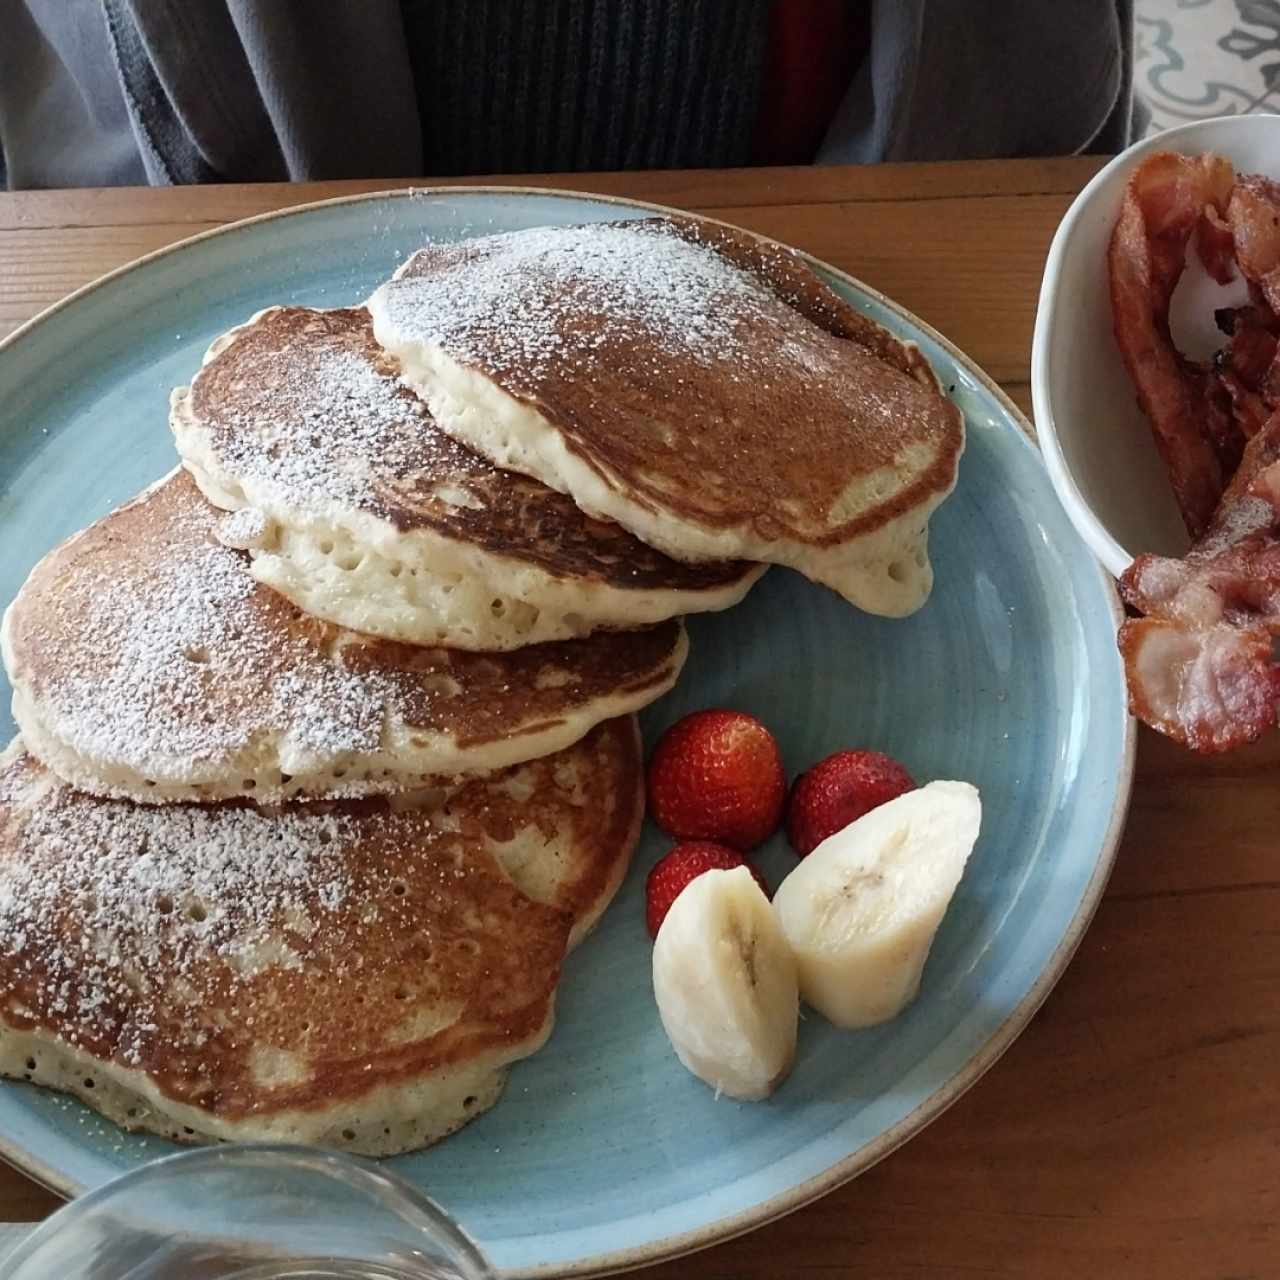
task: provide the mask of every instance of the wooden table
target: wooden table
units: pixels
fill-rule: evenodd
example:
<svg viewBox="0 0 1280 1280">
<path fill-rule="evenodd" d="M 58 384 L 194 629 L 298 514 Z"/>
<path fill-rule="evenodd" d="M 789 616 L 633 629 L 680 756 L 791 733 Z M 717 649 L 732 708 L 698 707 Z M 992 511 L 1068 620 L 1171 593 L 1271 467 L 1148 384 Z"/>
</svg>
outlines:
<svg viewBox="0 0 1280 1280">
<path fill-rule="evenodd" d="M 1280 1274 L 1280 739 L 1220 760 L 1195 760 L 1144 732 L 1129 827 L 1103 904 L 1069 972 L 1020 1040 L 978 1085 L 927 1131 L 852 1184 L 760 1232 L 647 1273 L 657 1279 L 745 1280 L 786 1274 L 885 1279 L 930 1277 L 1272 1277 Z M 805 248 L 886 292 L 944 332 L 989 371 L 1026 410 L 1032 325 L 1043 259 L 1057 221 L 1098 162 L 1076 159 L 848 168 L 604 175 L 518 181 L 642 197 L 711 214 Z M 389 184 L 344 182 L 312 185 L 0 194 L 0 333 L 70 290 L 131 258 L 220 223 L 284 206 Z M 58 1201 L 17 1173 L 0 1165 L 0 1219 L 39 1219 Z"/>
</svg>

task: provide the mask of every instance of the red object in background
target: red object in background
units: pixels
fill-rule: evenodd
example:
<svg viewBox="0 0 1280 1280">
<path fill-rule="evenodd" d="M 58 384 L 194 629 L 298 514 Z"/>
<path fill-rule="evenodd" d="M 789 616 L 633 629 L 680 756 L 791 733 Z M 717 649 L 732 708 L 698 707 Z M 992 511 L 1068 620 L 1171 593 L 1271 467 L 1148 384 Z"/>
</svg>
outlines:
<svg viewBox="0 0 1280 1280">
<path fill-rule="evenodd" d="M 855 72 L 870 48 L 870 0 L 774 0 L 770 15 L 760 105 L 753 148 L 753 163 L 769 165 L 810 164 Z"/>
</svg>

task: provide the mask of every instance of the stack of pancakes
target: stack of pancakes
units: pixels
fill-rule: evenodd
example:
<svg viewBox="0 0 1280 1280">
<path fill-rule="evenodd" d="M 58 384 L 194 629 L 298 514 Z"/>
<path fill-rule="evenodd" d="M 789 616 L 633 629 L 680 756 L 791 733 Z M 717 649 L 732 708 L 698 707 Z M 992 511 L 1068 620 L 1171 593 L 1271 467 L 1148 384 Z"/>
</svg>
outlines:
<svg viewBox="0 0 1280 1280">
<path fill-rule="evenodd" d="M 290 1139 L 385 1155 L 435 1141 L 494 1103 L 509 1065 L 546 1041 L 563 957 L 598 920 L 624 877 L 642 818 L 642 763 L 634 712 L 673 686 L 688 650 L 681 615 L 734 605 L 772 561 L 793 566 L 866 609 L 895 617 L 918 607 L 928 593 L 927 516 L 953 487 L 964 427 L 921 356 L 835 297 L 794 254 L 727 230 L 673 219 L 529 231 L 422 249 L 361 308 L 272 307 L 215 341 L 190 386 L 174 391 L 169 416 L 183 466 L 41 560 L 5 616 L 0 640 L 21 735 L 0 758 L 0 1072 L 70 1091 L 124 1125 L 188 1139 Z"/>
</svg>

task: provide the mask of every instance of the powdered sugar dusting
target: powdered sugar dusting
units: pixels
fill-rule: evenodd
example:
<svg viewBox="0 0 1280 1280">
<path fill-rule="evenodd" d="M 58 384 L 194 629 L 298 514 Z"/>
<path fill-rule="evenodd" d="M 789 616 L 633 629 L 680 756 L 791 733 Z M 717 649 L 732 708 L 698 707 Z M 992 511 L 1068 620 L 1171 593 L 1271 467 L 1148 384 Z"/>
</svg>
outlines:
<svg viewBox="0 0 1280 1280">
<path fill-rule="evenodd" d="M 230 720 L 205 722 L 211 693 L 206 668 L 216 655 L 240 644 L 249 620 L 247 607 L 255 586 L 236 555 L 213 544 L 196 545 L 196 554 L 182 555 L 188 540 L 182 537 L 159 550 L 159 559 L 140 584 L 127 577 L 105 582 L 88 597 L 85 624 L 99 640 L 104 661 L 83 662 L 79 644 L 59 649 L 66 665 L 51 681 L 68 744 L 92 758 L 131 755 L 171 754 L 204 759 L 246 743 L 244 729 Z M 46 595 L 45 606 L 78 606 L 77 591 L 64 596 Z M 262 656 L 253 649 L 250 629 L 250 664 Z"/>
<path fill-rule="evenodd" d="M 154 803 L 245 796 L 266 803 L 303 795 L 331 798 L 393 793 L 420 786 L 423 775 L 470 773 L 511 764 L 568 746 L 599 720 L 644 706 L 673 683 L 686 649 L 677 623 L 492 654 L 389 644 L 321 622 L 253 580 L 247 556 L 217 542 L 222 516 L 202 499 L 190 475 L 182 470 L 138 500 L 81 533 L 40 562 L 6 618 L 5 654 L 13 681 L 15 715 L 30 751 L 69 782 L 96 795 L 126 796 Z"/>
<path fill-rule="evenodd" d="M 523 471 L 676 558 L 732 557 L 791 565 L 871 612 L 900 616 L 922 605 L 932 582 L 924 547 L 926 517 L 953 488 L 964 440 L 964 422 L 921 356 L 839 298 L 798 256 L 733 232 L 673 218 L 534 230 L 423 248 L 368 300 L 375 336 L 395 356 L 444 429 L 496 463 Z"/>
<path fill-rule="evenodd" d="M 683 239 L 666 223 L 644 223 L 628 227 L 609 224 L 539 228 L 423 250 L 369 300 L 377 332 L 437 346 L 459 361 L 482 358 L 489 367 L 538 379 L 554 362 L 581 358 L 616 341 L 629 342 L 639 337 L 677 356 L 736 368 L 751 354 L 739 337 L 744 312 L 787 309 L 767 286 L 707 247 Z"/>
<path fill-rule="evenodd" d="M 494 468 L 436 428 L 423 402 L 399 381 L 397 366 L 373 343 L 367 313 L 359 310 L 311 311 L 292 308 L 269 312 L 250 323 L 196 376 L 191 389 L 192 423 L 212 433 L 219 469 L 243 483 L 252 481 L 292 507 L 336 503 L 384 515 L 385 485 L 410 478 L 422 484 L 492 473 Z"/>
<path fill-rule="evenodd" d="M 292 949 L 327 915 L 345 906 L 353 889 L 347 862 L 352 845 L 366 832 L 348 812 L 301 808 L 269 814 L 244 805 L 140 807 L 126 802 L 90 799 L 58 784 L 20 757 L 0 780 L 0 806 L 12 844 L 0 869 L 0 944 L 18 968 L 8 986 L 57 1018 L 63 1038 L 77 1044 L 82 1034 L 120 1040 L 115 1051 L 126 1063 L 137 1057 L 137 1037 L 153 1033 L 156 1002 L 195 1007 L 214 996 L 212 981 L 242 983 L 253 977 L 252 958 L 266 953 L 288 968 Z"/>
<path fill-rule="evenodd" d="M 55 571 L 57 586 L 38 591 L 38 608 L 44 615 L 38 670 L 45 675 L 39 693 L 40 711 L 56 737 L 89 762 L 123 764 L 159 780 L 219 778 L 240 754 L 251 776 L 262 742 L 275 740 L 282 768 L 289 773 L 316 770 L 353 752 L 378 750 L 386 716 L 400 707 L 396 681 L 376 670 L 355 670 L 335 659 L 303 629 L 291 630 L 286 607 L 253 582 L 243 555 L 220 545 L 211 534 L 218 517 L 198 499 L 183 502 L 191 481 L 179 476 L 166 489 L 118 517 L 142 521 L 163 511 L 156 538 L 139 541 L 137 553 L 150 559 L 104 573 Z"/>
<path fill-rule="evenodd" d="M 272 526 L 264 514 L 252 507 L 245 507 L 227 514 L 219 521 L 217 532 L 218 541 L 228 548 L 247 551 L 265 546 Z"/>
<path fill-rule="evenodd" d="M 491 599 L 514 593 L 501 632 L 529 603 L 550 633 L 552 616 L 583 615 L 578 580 L 604 577 L 613 588 L 699 590 L 741 580 L 743 567 L 730 564 L 686 565 L 669 559 L 618 528 L 593 521 L 567 497 L 524 476 L 499 470 L 442 431 L 401 377 L 400 367 L 374 340 L 369 314 L 362 309 L 316 310 L 294 307 L 270 309 L 217 341 L 191 388 L 174 399 L 173 423 L 178 445 L 201 485 L 219 506 L 239 507 L 222 521 L 218 535 L 225 545 L 261 553 L 275 565 L 289 564 L 300 539 L 325 559 L 328 571 L 361 571 L 361 596 L 378 566 L 394 558 L 399 581 L 383 587 L 383 599 L 433 592 L 431 607 L 458 619 L 447 636 L 402 637 L 430 643 L 436 638 L 468 647 L 479 635 L 463 618 L 463 593 L 455 594 L 435 536 L 416 542 L 412 535 L 425 529 L 460 545 L 473 567 L 476 593 L 490 592 L 475 612 L 487 613 Z M 654 617 L 631 615 L 615 603 L 604 623 L 640 626 Z M 338 622 L 341 612 L 317 607 L 294 588 L 290 598 Z M 370 610 L 355 609 L 354 625 L 371 626 Z M 488 574 L 475 567 L 478 554 L 494 566 Z M 538 639 L 577 633 L 565 622 L 558 632 Z"/>
</svg>

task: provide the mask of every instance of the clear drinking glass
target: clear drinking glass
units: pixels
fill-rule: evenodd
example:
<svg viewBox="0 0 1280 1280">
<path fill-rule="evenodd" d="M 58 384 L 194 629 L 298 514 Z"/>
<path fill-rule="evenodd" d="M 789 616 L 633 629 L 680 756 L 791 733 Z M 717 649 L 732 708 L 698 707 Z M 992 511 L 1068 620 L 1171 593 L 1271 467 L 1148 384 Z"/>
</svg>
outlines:
<svg viewBox="0 0 1280 1280">
<path fill-rule="evenodd" d="M 490 1280 L 493 1275 L 479 1250 L 438 1206 L 401 1180 L 373 1164 L 337 1154 L 287 1146 L 243 1145 L 204 1148 L 155 1161 L 71 1202 L 49 1218 L 12 1253 L 4 1265 L 5 1280 Z"/>
</svg>

